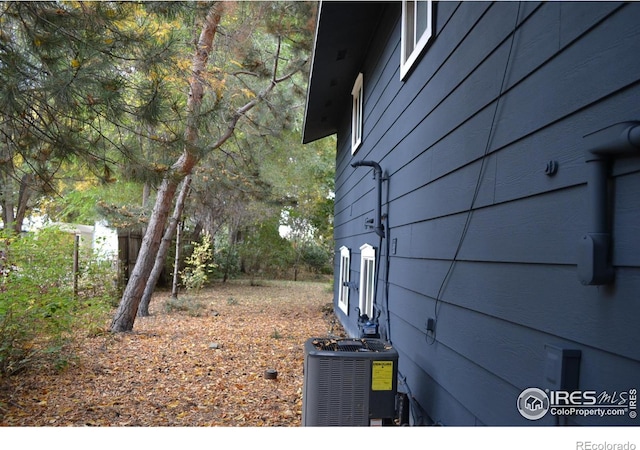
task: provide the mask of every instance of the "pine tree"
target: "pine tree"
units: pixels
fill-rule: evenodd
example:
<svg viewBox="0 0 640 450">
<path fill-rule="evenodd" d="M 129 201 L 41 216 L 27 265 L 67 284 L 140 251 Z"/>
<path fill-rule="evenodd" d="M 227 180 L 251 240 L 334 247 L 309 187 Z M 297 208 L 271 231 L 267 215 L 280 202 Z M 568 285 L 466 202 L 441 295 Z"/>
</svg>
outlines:
<svg viewBox="0 0 640 450">
<path fill-rule="evenodd" d="M 12 223 L 19 230 L 27 209 L 38 194 L 56 195 L 59 187 L 57 180 L 71 164 L 83 168 L 87 175 L 102 183 L 113 182 L 120 166 L 129 168 L 132 176 L 149 177 L 157 173 L 162 161 L 157 162 L 142 153 L 142 148 L 163 147 L 162 153 L 170 153 L 182 137 L 171 133 L 171 125 L 181 118 L 177 112 L 179 101 L 174 94 L 181 78 L 178 37 L 183 27 L 174 27 L 169 16 L 158 15 L 171 13 L 149 4 L 121 2 L 1 2 L 0 7 L 0 137 L 0 203 L 5 225 Z M 183 15 L 193 14 L 193 7 L 185 5 L 180 7 Z"/>
<path fill-rule="evenodd" d="M 277 86 L 288 81 L 304 68 L 308 54 L 295 38 L 293 31 L 297 25 L 296 20 L 290 20 L 287 9 L 290 4 L 279 5 L 278 2 L 237 4 L 221 2 L 212 5 L 204 17 L 193 57 L 186 112 L 184 135 L 184 148 L 182 154 L 166 173 L 156 197 L 156 201 L 136 263 L 111 325 L 111 331 L 116 332 L 128 331 L 132 329 L 141 299 L 155 263 L 169 213 L 179 182 L 191 173 L 205 155 L 220 149 L 233 135 L 241 119 L 247 119 L 250 112 L 270 97 Z M 228 42 L 221 38 L 222 45 L 214 47 L 223 16 L 228 19 L 228 29 L 233 32 L 234 53 L 229 51 Z M 223 115 L 216 120 L 204 121 L 206 115 L 219 112 Z M 258 23 L 266 24 L 266 31 L 255 33 Z M 223 70 L 235 65 L 237 70 L 230 72 Z M 232 78 L 236 87 L 229 88 Z"/>
</svg>

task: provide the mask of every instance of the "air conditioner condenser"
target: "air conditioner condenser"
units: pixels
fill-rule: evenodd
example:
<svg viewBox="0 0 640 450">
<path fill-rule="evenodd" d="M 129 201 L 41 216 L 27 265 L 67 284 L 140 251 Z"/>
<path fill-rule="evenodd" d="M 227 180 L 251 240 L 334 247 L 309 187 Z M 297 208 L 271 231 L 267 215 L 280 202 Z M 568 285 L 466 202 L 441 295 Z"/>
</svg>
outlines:
<svg viewBox="0 0 640 450">
<path fill-rule="evenodd" d="M 391 345 L 381 340 L 372 338 L 352 339 L 310 338 L 305 343 L 302 426 L 363 426 L 391 424 L 396 416 L 397 374 L 398 368 L 398 353 Z"/>
</svg>

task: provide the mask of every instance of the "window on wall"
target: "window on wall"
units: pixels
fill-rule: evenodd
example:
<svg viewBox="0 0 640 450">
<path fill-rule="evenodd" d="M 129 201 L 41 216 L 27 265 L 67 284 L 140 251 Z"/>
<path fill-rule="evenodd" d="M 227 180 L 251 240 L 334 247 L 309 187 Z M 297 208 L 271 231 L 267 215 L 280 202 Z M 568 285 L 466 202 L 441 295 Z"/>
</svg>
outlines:
<svg viewBox="0 0 640 450">
<path fill-rule="evenodd" d="M 352 155 L 356 152 L 362 141 L 363 115 L 363 74 L 360 72 L 355 82 L 352 91 Z"/>
<path fill-rule="evenodd" d="M 432 0 L 403 0 L 402 5 L 402 32 L 401 55 L 401 79 L 404 79 L 417 60 L 429 41 L 432 35 Z"/>
<path fill-rule="evenodd" d="M 349 288 L 348 284 L 350 279 L 350 249 L 344 246 L 340 248 L 340 270 L 338 294 L 338 307 L 346 314 L 348 314 Z"/>
<path fill-rule="evenodd" d="M 366 244 L 360 247 L 361 253 L 360 282 L 359 295 L 359 307 L 361 315 L 366 314 L 369 318 L 373 318 L 373 309 L 375 290 L 375 250 L 370 244 Z"/>
</svg>

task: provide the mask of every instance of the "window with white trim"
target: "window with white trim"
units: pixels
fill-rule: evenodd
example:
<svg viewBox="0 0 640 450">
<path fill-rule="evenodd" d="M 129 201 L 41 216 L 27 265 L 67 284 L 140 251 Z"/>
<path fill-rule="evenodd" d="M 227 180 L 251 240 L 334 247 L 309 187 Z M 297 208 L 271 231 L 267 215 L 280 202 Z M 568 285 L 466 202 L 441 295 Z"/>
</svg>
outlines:
<svg viewBox="0 0 640 450">
<path fill-rule="evenodd" d="M 363 115 L 363 74 L 360 72 L 354 84 L 352 91 L 352 145 L 351 150 L 353 155 L 356 152 L 362 141 Z"/>
<path fill-rule="evenodd" d="M 432 35 L 432 0 L 402 0 L 402 31 L 401 54 L 401 64 L 400 71 L 401 79 L 404 79 L 417 60 L 429 41 Z"/>
<path fill-rule="evenodd" d="M 338 294 L 338 306 L 344 313 L 348 315 L 349 288 L 348 284 L 350 279 L 350 249 L 344 246 L 340 248 L 340 270 Z"/>
<path fill-rule="evenodd" d="M 368 244 L 364 244 L 360 249 L 361 253 L 360 279 L 359 296 L 359 307 L 361 315 L 366 314 L 369 318 L 373 318 L 373 308 L 375 292 L 375 248 Z"/>
</svg>

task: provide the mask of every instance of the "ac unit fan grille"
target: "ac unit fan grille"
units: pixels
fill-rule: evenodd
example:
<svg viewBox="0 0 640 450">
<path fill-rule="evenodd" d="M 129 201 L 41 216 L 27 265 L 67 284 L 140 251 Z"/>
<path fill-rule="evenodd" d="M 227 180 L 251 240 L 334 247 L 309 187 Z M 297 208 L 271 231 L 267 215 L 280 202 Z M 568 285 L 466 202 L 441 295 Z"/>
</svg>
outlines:
<svg viewBox="0 0 640 450">
<path fill-rule="evenodd" d="M 368 403 L 368 390 L 366 385 L 361 382 L 367 375 L 368 364 L 366 360 L 337 360 L 333 358 L 322 358 L 318 361 L 320 370 L 323 376 L 318 379 L 317 389 L 318 397 L 325 400 L 318 403 L 317 408 L 316 425 L 325 426 L 352 426 L 367 423 L 368 417 L 366 407 Z"/>
<path fill-rule="evenodd" d="M 364 339 L 332 339 L 326 338 L 324 339 L 314 339 L 312 343 L 316 350 L 338 352 L 383 352 L 389 350 L 391 347 L 378 340 Z"/>
</svg>

